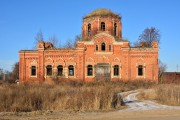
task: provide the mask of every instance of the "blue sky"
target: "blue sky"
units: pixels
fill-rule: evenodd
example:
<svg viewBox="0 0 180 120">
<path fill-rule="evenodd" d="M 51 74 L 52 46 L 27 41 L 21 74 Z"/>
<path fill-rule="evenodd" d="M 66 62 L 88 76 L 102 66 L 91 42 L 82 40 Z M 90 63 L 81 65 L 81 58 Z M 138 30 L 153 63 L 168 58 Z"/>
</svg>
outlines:
<svg viewBox="0 0 180 120">
<path fill-rule="evenodd" d="M 36 34 L 41 30 L 46 40 L 51 36 L 55 35 L 62 45 L 66 40 L 70 39 L 74 39 L 75 36 L 81 33 L 82 18 L 87 14 L 98 8 L 106 8 L 118 13 L 122 16 L 123 32 L 123 37 L 133 42 L 138 40 L 138 36 L 142 33 L 145 28 L 153 26 L 159 29 L 161 34 L 161 39 L 159 55 L 159 59 L 165 63 L 168 67 L 167 71 L 177 71 L 177 65 L 180 65 L 180 4 L 180 0 L 75 0 L 77 1 L 71 0 L 0 0 L 0 63 L 0 68 L 7 70 L 11 70 L 13 64 L 19 60 L 18 51 L 22 49 L 33 49 Z"/>
</svg>

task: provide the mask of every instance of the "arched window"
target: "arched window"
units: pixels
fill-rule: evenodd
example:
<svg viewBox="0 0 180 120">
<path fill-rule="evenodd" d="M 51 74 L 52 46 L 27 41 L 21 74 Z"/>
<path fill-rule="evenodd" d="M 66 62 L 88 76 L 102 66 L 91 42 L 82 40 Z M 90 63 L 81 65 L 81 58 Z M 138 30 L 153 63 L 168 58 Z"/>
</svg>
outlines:
<svg viewBox="0 0 180 120">
<path fill-rule="evenodd" d="M 92 76 L 93 74 L 93 69 L 92 65 L 88 65 L 87 68 L 87 74 L 88 76 Z"/>
<path fill-rule="evenodd" d="M 89 22 L 88 27 L 88 36 L 91 36 L 91 24 Z"/>
<path fill-rule="evenodd" d="M 68 70 L 68 75 L 70 76 L 74 76 L 74 66 L 73 65 L 69 65 Z"/>
<path fill-rule="evenodd" d="M 105 31 L 105 23 L 103 22 L 101 22 L 101 30 L 104 31 Z"/>
<path fill-rule="evenodd" d="M 104 51 L 106 50 L 106 46 L 105 43 L 102 43 L 101 46 L 101 50 Z"/>
<path fill-rule="evenodd" d="M 114 65 L 114 76 L 119 76 L 119 66 L 118 65 Z"/>
<path fill-rule="evenodd" d="M 57 71 L 58 69 L 57 74 L 58 76 L 62 76 L 63 74 L 63 67 L 64 66 L 61 65 L 57 66 Z"/>
<path fill-rule="evenodd" d="M 117 36 L 117 25 L 118 24 L 114 23 L 114 36 Z"/>
<path fill-rule="evenodd" d="M 46 74 L 49 76 L 53 75 L 52 74 L 52 66 L 51 65 L 47 65 L 46 68 Z"/>
<path fill-rule="evenodd" d="M 109 51 L 111 51 L 111 45 L 109 45 Z"/>
<path fill-rule="evenodd" d="M 36 76 L 36 66 L 32 66 L 31 69 L 31 76 Z"/>
<path fill-rule="evenodd" d="M 98 51 L 98 45 L 96 45 L 96 51 Z"/>
<path fill-rule="evenodd" d="M 144 66 L 140 65 L 138 67 L 138 76 L 143 76 L 143 67 Z"/>
</svg>

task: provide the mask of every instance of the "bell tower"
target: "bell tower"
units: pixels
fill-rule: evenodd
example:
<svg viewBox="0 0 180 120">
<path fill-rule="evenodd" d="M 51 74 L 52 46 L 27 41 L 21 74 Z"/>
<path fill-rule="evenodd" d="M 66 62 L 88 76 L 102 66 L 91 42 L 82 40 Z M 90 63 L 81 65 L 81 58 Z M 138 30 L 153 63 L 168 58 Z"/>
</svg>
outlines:
<svg viewBox="0 0 180 120">
<path fill-rule="evenodd" d="M 115 37 L 116 40 L 121 40 L 122 38 L 122 31 L 121 16 L 118 16 L 120 15 L 114 13 L 110 10 L 104 9 L 98 9 L 90 13 L 83 18 L 82 33 L 82 40 L 86 41 L 90 41 L 93 36 L 101 32 L 105 32 Z"/>
</svg>

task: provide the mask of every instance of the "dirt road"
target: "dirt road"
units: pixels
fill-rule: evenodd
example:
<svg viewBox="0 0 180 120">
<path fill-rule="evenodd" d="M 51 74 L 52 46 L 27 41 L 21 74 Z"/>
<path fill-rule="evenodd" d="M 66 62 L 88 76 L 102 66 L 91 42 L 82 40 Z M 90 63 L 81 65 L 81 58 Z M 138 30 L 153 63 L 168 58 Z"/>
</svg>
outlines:
<svg viewBox="0 0 180 120">
<path fill-rule="evenodd" d="M 122 112 L 118 111 L 111 112 L 97 113 L 67 113 L 55 112 L 47 114 L 41 113 L 43 114 L 37 113 L 32 113 L 26 114 L 28 113 L 12 114 L 9 113 L 3 114 L 1 112 L 0 116 L 0 120 L 180 120 L 180 110 L 149 110 L 147 111 L 126 112 Z"/>
<path fill-rule="evenodd" d="M 128 94 L 127 96 L 123 98 L 123 100 L 125 103 L 127 107 L 127 109 L 120 110 L 123 112 L 134 111 L 140 111 L 155 110 L 180 110 L 180 106 L 174 106 L 162 105 L 152 101 L 147 100 L 141 101 L 137 100 L 136 96 L 137 96 L 138 93 L 139 95 L 139 90 L 135 90 L 137 91 L 132 91 L 121 93 L 120 95 L 124 96 L 124 94 Z"/>
</svg>

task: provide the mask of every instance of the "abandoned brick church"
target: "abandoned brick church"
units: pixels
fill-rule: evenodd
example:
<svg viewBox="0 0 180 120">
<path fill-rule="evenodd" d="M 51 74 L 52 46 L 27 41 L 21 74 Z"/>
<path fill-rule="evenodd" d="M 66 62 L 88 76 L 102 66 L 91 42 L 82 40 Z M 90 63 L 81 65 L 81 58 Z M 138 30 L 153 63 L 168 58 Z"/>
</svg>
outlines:
<svg viewBox="0 0 180 120">
<path fill-rule="evenodd" d="M 20 58 L 19 65 L 19 76 L 20 82 L 50 82 L 54 79 L 63 80 L 69 79 L 86 81 L 109 80 L 113 81 L 120 80 L 149 80 L 158 81 L 158 52 L 159 48 L 157 42 L 152 42 L 151 47 L 147 48 L 140 45 L 139 47 L 131 47 L 129 41 L 123 40 L 122 35 L 122 28 L 121 17 L 110 10 L 104 9 L 97 9 L 84 17 L 82 25 L 82 40 L 78 41 L 75 48 L 55 48 L 52 43 L 41 41 L 40 40 L 37 46 L 37 50 L 20 50 L 19 53 Z"/>
</svg>

